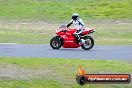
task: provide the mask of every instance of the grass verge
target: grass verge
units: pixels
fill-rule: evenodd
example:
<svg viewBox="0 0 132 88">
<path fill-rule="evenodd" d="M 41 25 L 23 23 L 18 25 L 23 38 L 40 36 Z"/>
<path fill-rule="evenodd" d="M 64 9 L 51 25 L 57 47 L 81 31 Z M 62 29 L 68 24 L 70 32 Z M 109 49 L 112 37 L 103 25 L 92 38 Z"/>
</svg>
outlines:
<svg viewBox="0 0 132 88">
<path fill-rule="evenodd" d="M 127 88 L 132 88 L 132 85 L 130 84 L 106 84 L 92 84 L 81 86 L 77 84 L 76 85 L 75 77 L 79 65 L 82 65 L 88 74 L 89 73 L 127 73 L 131 74 L 132 72 L 132 64 L 127 62 L 118 61 L 106 60 L 88 60 L 70 59 L 60 59 L 42 58 L 7 58 L 1 57 L 0 60 L 0 70 L 3 69 L 4 69 L 5 73 L 0 72 L 0 88 L 81 88 L 79 87 L 86 88 Z M 6 76 L 6 70 L 9 70 L 8 66 L 9 68 L 10 66 L 12 70 L 11 71 L 12 74 L 9 74 L 9 71 L 8 73 L 8 77 Z M 11 79 L 10 75 L 16 75 L 18 77 L 12 77 Z M 27 78 L 20 78 L 21 74 L 22 75 Z M 15 70 L 13 66 L 16 66 L 14 67 L 19 69 L 19 70 Z M 16 72 L 20 70 L 20 73 L 18 73 Z M 2 68 L 2 65 L 4 65 L 4 68 Z M 23 69 L 23 72 L 21 72 L 22 70 L 20 69 Z M 31 73 L 28 71 L 31 70 Z M 2 76 L 2 74 L 5 74 L 5 75 Z M 28 74 L 26 73 L 27 71 L 28 73 Z M 27 76 L 28 75 L 30 76 Z"/>
<path fill-rule="evenodd" d="M 53 22 L 70 19 L 70 17 L 73 12 L 77 12 L 80 13 L 81 17 L 86 20 L 91 18 L 94 19 L 113 19 L 128 18 L 126 19 L 132 18 L 132 1 L 130 0 L 110 0 L 112 1 L 106 0 L 47 0 L 10 0 L 1 0 L 0 3 L 0 19 L 19 19 L 23 20 L 24 19 L 29 20 L 27 19 L 36 20 L 40 20 L 55 21 Z"/>
<path fill-rule="evenodd" d="M 49 44 L 50 39 L 55 35 L 55 30 L 62 24 L 52 24 L 44 22 L 9 22 L 1 22 L 0 25 L 0 43 L 14 43 L 31 44 Z M 102 44 L 111 45 L 132 45 L 132 29 L 131 31 L 132 25 L 132 21 L 129 22 L 129 21 L 126 22 L 122 20 L 123 21 L 109 20 L 110 21 L 104 20 L 96 20 L 94 21 L 86 22 L 85 21 L 86 27 L 90 27 L 95 29 L 97 31 L 91 36 L 93 36 L 95 40 L 95 44 L 99 44 L 104 45 Z"/>
</svg>

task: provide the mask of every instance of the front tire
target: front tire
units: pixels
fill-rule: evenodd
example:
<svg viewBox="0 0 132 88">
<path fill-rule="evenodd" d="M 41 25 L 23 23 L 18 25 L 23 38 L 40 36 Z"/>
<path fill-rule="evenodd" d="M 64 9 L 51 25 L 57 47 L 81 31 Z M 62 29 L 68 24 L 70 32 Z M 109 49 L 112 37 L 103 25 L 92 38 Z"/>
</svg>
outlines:
<svg viewBox="0 0 132 88">
<path fill-rule="evenodd" d="M 94 45 L 94 39 L 90 36 L 85 36 L 84 38 L 85 42 L 86 43 L 81 46 L 83 48 L 81 49 L 87 50 L 91 49 Z"/>
<path fill-rule="evenodd" d="M 53 49 L 57 49 L 61 48 L 62 44 L 62 42 L 59 36 L 57 36 L 53 37 L 50 41 L 50 45 Z"/>
</svg>

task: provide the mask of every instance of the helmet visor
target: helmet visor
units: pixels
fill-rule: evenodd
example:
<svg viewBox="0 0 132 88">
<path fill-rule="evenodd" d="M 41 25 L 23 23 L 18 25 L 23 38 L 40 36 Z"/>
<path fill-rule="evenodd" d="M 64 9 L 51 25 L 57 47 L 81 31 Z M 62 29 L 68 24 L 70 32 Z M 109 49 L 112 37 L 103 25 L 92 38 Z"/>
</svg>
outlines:
<svg viewBox="0 0 132 88">
<path fill-rule="evenodd" d="M 75 20 L 79 17 L 77 16 L 72 16 L 72 19 Z"/>
</svg>

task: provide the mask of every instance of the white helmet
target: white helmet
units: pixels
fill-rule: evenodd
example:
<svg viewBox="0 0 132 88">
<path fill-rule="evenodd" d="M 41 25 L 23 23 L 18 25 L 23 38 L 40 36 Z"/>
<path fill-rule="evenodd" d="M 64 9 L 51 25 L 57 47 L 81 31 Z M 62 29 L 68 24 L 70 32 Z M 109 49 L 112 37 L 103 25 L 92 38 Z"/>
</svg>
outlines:
<svg viewBox="0 0 132 88">
<path fill-rule="evenodd" d="M 79 14 L 77 13 L 73 13 L 72 15 L 72 19 L 75 20 L 77 20 L 79 18 Z"/>
</svg>

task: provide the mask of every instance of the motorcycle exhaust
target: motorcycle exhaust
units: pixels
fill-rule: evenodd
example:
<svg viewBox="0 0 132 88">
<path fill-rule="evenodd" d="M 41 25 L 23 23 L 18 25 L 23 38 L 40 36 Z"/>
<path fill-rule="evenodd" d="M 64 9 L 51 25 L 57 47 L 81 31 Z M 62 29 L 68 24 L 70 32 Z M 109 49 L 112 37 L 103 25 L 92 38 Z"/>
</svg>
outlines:
<svg viewBox="0 0 132 88">
<path fill-rule="evenodd" d="M 81 44 L 85 44 L 85 40 L 83 39 L 81 39 Z"/>
</svg>

